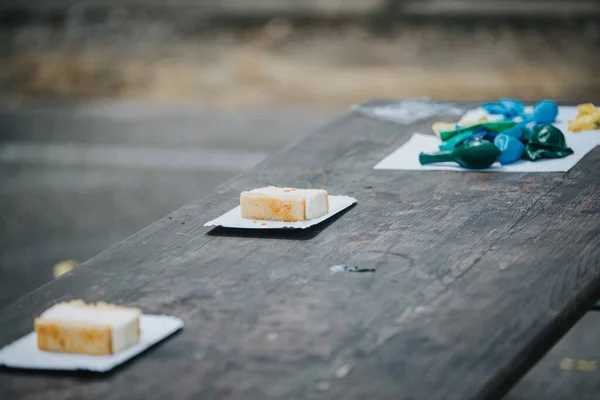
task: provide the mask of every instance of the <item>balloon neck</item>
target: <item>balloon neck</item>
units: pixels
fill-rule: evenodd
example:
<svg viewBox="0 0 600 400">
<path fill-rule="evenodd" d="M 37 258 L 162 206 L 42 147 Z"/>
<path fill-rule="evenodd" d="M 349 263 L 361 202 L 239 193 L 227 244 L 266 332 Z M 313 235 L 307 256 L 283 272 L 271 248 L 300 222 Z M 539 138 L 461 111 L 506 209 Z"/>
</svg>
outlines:
<svg viewBox="0 0 600 400">
<path fill-rule="evenodd" d="M 453 152 L 449 151 L 444 151 L 439 153 L 431 154 L 421 153 L 419 156 L 419 160 L 421 164 L 429 164 L 434 163 L 454 161 Z"/>
</svg>

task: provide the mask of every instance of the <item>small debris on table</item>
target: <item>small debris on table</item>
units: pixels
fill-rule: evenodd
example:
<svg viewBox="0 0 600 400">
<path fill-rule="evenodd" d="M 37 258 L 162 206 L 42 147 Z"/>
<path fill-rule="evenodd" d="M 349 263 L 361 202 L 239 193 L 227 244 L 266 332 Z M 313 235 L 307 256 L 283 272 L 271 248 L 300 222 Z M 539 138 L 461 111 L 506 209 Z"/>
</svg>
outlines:
<svg viewBox="0 0 600 400">
<path fill-rule="evenodd" d="M 590 372 L 598 370 L 600 367 L 600 360 L 576 360 L 568 358 L 563 358 L 560 362 L 560 368 L 567 371 Z"/>
<path fill-rule="evenodd" d="M 80 263 L 78 261 L 71 259 L 67 260 L 64 260 L 54 265 L 52 273 L 54 278 L 57 278 L 62 275 L 68 272 L 77 266 Z"/>
<path fill-rule="evenodd" d="M 376 268 L 362 267 L 355 266 L 341 265 L 335 265 L 331 267 L 330 266 L 330 271 L 334 273 L 341 272 L 360 272 L 358 273 L 367 272 L 376 272 Z"/>
<path fill-rule="evenodd" d="M 338 368 L 335 374 L 336 377 L 341 379 L 342 378 L 346 377 L 351 370 L 352 369 L 351 365 L 347 364 L 345 364 Z"/>
</svg>

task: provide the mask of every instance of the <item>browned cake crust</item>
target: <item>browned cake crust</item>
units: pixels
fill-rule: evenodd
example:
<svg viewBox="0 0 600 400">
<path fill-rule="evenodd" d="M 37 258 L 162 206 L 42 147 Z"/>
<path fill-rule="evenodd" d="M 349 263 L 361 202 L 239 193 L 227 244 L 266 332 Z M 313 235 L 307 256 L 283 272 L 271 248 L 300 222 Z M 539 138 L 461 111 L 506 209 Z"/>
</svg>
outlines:
<svg viewBox="0 0 600 400">
<path fill-rule="evenodd" d="M 113 334 L 111 326 L 107 325 L 102 325 L 98 326 L 74 322 L 66 322 L 46 321 L 41 317 L 34 320 L 35 332 L 36 330 L 38 348 L 44 351 L 68 353 L 75 353 L 97 355 L 105 355 L 112 354 L 114 351 L 112 340 Z M 87 304 L 81 300 L 74 300 L 66 303 L 73 307 L 82 308 L 112 310 L 125 310 L 137 312 L 138 316 L 142 314 L 141 310 L 137 308 L 123 307 L 100 302 L 93 304 Z M 140 337 L 140 322 L 138 317 L 137 324 L 137 336 Z"/>
<path fill-rule="evenodd" d="M 36 317 L 35 324 L 35 330 L 37 334 L 38 344 L 38 348 L 45 351 L 71 353 L 79 353 L 97 355 L 105 355 L 112 354 L 112 330 L 110 326 L 89 326 L 77 324 L 68 324 L 43 321 Z"/>
<path fill-rule="evenodd" d="M 241 196 L 242 210 L 242 218 L 261 220 L 274 220 L 287 222 L 306 221 L 305 208 L 305 199 L 300 197 L 296 198 L 282 199 L 272 198 L 274 197 L 256 193 L 245 193 Z"/>
</svg>

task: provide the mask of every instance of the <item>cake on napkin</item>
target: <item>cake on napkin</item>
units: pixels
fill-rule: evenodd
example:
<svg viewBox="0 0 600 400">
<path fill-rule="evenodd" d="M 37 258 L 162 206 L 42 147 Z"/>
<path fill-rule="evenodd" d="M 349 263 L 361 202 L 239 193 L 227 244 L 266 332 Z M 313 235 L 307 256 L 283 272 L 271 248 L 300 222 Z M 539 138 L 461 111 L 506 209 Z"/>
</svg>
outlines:
<svg viewBox="0 0 600 400">
<path fill-rule="evenodd" d="M 304 221 L 321 217 L 329 212 L 329 204 L 327 191 L 322 189 L 306 189 L 284 188 L 270 186 L 242 192 L 240 198 L 241 214 L 243 218 L 258 220 L 268 220 L 290 222 Z"/>
<path fill-rule="evenodd" d="M 141 310 L 134 308 L 122 307 L 101 302 L 89 305 L 80 300 L 75 300 L 57 304 L 48 309 L 35 319 L 35 331 L 37 335 L 37 343 L 40 350 L 52 352 L 88 354 L 93 355 L 104 355 L 113 354 L 139 343 L 140 339 L 140 322 Z"/>
</svg>

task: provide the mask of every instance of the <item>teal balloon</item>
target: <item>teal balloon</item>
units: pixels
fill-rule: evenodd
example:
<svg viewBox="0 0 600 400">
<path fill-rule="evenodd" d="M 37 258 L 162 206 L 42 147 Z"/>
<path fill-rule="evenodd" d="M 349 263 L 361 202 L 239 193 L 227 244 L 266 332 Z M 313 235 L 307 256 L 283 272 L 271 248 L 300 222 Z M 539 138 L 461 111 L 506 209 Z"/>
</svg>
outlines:
<svg viewBox="0 0 600 400">
<path fill-rule="evenodd" d="M 515 137 L 502 133 L 497 135 L 494 141 L 494 145 L 501 151 L 501 153 L 498 159 L 501 165 L 506 165 L 514 162 L 520 159 L 523 154 L 525 147 L 521 141 Z"/>
<path fill-rule="evenodd" d="M 461 167 L 475 169 L 482 169 L 490 167 L 498 158 L 502 152 L 491 142 L 477 139 L 466 143 L 453 149 L 452 151 L 444 151 L 432 154 L 420 153 L 419 160 L 422 165 L 427 164 L 443 162 L 457 162 Z"/>
<path fill-rule="evenodd" d="M 439 150 L 442 151 L 450 151 L 455 148 L 457 144 L 463 141 L 471 136 L 473 132 L 471 131 L 466 131 L 458 134 L 443 142 L 439 146 Z"/>
</svg>

